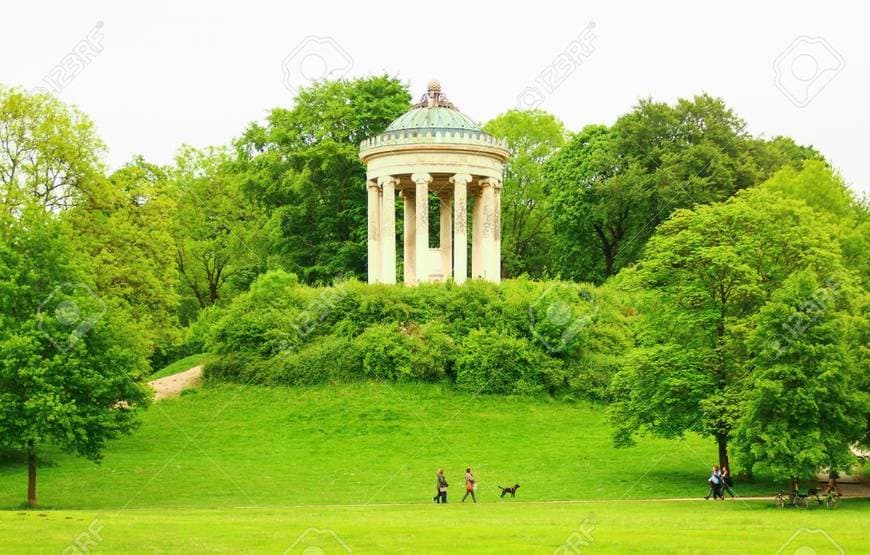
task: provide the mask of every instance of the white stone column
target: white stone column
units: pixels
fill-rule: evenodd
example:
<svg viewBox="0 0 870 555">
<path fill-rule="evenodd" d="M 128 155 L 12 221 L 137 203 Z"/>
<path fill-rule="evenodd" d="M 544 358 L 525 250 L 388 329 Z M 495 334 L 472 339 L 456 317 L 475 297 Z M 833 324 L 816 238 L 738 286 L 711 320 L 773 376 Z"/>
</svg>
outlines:
<svg viewBox="0 0 870 555">
<path fill-rule="evenodd" d="M 501 218 L 500 214 L 501 208 L 501 201 L 502 181 L 496 180 L 494 188 L 494 216 L 493 214 L 494 226 L 493 230 L 494 236 L 494 241 L 493 245 L 494 251 L 494 281 L 500 284 L 501 256 Z"/>
<path fill-rule="evenodd" d="M 404 238 L 403 261 L 404 274 L 403 279 L 404 283 L 408 285 L 412 285 L 416 282 L 415 269 L 415 250 L 416 216 L 415 195 L 413 191 L 405 189 L 402 193 L 404 209 Z"/>
<path fill-rule="evenodd" d="M 483 220 L 481 241 L 483 256 L 482 262 L 484 278 L 489 281 L 500 282 L 500 262 L 496 245 L 496 207 L 495 190 L 498 180 L 491 178 L 485 178 L 480 181 L 482 189 Z"/>
<path fill-rule="evenodd" d="M 454 237 L 453 248 L 453 279 L 458 284 L 462 284 L 467 278 L 467 187 L 473 177 L 468 174 L 457 174 L 449 179 L 454 186 L 454 204 L 453 233 Z"/>
<path fill-rule="evenodd" d="M 472 278 L 476 279 L 484 277 L 483 256 L 483 213 L 484 215 L 483 204 L 484 200 L 480 189 L 473 191 L 472 224 Z"/>
<path fill-rule="evenodd" d="M 452 244 L 453 236 L 452 211 L 453 199 L 452 192 L 448 190 L 440 191 L 439 198 L 440 201 L 439 206 L 440 224 L 439 233 L 439 246 L 443 279 L 446 281 L 452 277 L 452 264 L 453 248 Z"/>
<path fill-rule="evenodd" d="M 392 176 L 385 176 L 378 179 L 382 189 L 381 232 L 381 283 L 396 284 L 396 241 L 395 218 L 395 186 L 398 180 Z"/>
<path fill-rule="evenodd" d="M 380 200 L 380 189 L 376 181 L 370 179 L 367 183 L 368 199 L 368 281 L 371 284 L 380 282 L 380 247 L 379 243 L 380 235 L 380 215 L 381 211 Z"/>
<path fill-rule="evenodd" d="M 410 177 L 415 184 L 416 227 L 415 240 L 415 274 L 417 283 L 429 281 L 429 232 L 428 187 L 432 180 L 431 174 L 426 173 L 415 173 Z"/>
</svg>

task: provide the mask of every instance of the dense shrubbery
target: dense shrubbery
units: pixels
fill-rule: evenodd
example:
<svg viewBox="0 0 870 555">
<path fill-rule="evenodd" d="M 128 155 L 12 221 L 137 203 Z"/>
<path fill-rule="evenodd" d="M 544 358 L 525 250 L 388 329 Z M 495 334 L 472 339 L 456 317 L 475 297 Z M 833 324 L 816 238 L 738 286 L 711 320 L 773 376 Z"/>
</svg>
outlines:
<svg viewBox="0 0 870 555">
<path fill-rule="evenodd" d="M 549 357 L 531 344 L 528 340 L 511 336 L 503 332 L 493 332 L 485 330 L 474 330 L 463 341 L 460 355 L 457 360 L 457 370 L 456 385 L 462 389 L 474 392 L 516 394 L 536 394 L 546 388 L 551 391 L 560 389 L 559 385 L 564 385 L 563 372 L 564 365 L 563 361 Z"/>
<path fill-rule="evenodd" d="M 216 355 L 205 371 L 208 380 L 278 385 L 303 385 L 371 379 L 393 381 L 452 381 L 460 388 L 474 392 L 509 394 L 567 394 L 580 397 L 602 398 L 619 354 L 628 346 L 627 316 L 608 290 L 580 284 L 511 280 L 498 285 L 477 281 L 464 284 L 426 284 L 415 287 L 371 285 L 350 281 L 319 288 L 302 285 L 294 275 L 278 271 L 262 275 L 247 292 L 221 311 L 208 311 L 206 320 L 193 325 L 190 342 Z"/>
</svg>

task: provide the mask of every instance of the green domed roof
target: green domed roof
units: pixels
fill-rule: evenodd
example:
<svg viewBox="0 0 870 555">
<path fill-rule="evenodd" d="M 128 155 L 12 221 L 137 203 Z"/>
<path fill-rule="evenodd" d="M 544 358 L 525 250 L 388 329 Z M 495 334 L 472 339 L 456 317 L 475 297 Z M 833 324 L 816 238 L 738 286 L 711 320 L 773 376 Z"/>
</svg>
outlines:
<svg viewBox="0 0 870 555">
<path fill-rule="evenodd" d="M 433 128 L 448 129 L 461 129 L 477 131 L 481 130 L 480 126 L 464 114 L 452 108 L 437 106 L 431 107 L 417 107 L 405 113 L 390 124 L 385 132 L 413 129 L 429 129 Z"/>
<path fill-rule="evenodd" d="M 386 148 L 392 148 L 425 145 L 436 145 L 457 146 L 470 145 L 493 149 L 506 160 L 509 154 L 505 142 L 482 131 L 480 126 L 473 120 L 458 110 L 445 96 L 438 81 L 433 80 L 428 83 L 427 91 L 420 100 L 405 113 L 391 123 L 383 133 L 362 141 L 360 145 L 360 157 L 365 160 L 368 153 Z"/>
</svg>

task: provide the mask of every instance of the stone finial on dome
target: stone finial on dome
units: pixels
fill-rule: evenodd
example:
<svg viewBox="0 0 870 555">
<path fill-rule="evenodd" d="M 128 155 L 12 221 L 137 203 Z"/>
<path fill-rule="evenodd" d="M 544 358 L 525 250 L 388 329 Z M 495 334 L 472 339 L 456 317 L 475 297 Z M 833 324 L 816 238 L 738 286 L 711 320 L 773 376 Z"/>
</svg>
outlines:
<svg viewBox="0 0 870 555">
<path fill-rule="evenodd" d="M 436 79 L 431 79 L 427 84 L 427 91 L 418 103 L 413 106 L 416 108 L 428 108 L 441 107 L 453 109 L 457 109 L 447 98 L 443 92 L 440 82 Z"/>
</svg>

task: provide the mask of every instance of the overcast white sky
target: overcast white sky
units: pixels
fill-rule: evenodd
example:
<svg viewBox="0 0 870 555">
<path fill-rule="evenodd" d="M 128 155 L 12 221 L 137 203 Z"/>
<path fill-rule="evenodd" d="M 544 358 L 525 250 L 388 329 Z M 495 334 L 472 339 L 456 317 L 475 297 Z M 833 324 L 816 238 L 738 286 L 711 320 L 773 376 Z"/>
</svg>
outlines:
<svg viewBox="0 0 870 555">
<path fill-rule="evenodd" d="M 138 152 L 159 163 L 169 162 L 181 143 L 202 146 L 227 143 L 252 120 L 262 119 L 270 108 L 292 104 L 291 89 L 327 69 L 338 75 L 393 74 L 409 84 L 415 98 L 431 77 L 438 77 L 451 100 L 472 117 L 482 122 L 519 103 L 535 103 L 560 117 L 572 131 L 591 123 L 611 123 L 644 96 L 670 101 L 705 91 L 721 97 L 750 123 L 750 131 L 768 136 L 784 134 L 822 150 L 855 189 L 870 192 L 870 169 L 867 165 L 870 85 L 870 35 L 866 28 L 868 12 L 860 2 L 723 2 L 715 9 L 698 2 L 454 2 L 271 2 L 162 2 L 47 2 L 33 0 L 6 3 L 2 10 L 0 83 L 59 89 L 59 96 L 91 115 L 109 148 L 108 163 L 116 168 Z M 595 51 L 578 49 L 577 38 L 584 34 Z M 572 68 L 572 54 L 581 64 Z M 781 77 L 777 87 L 775 64 Z"/>
</svg>

